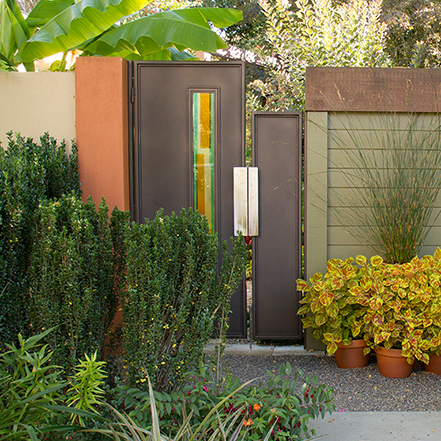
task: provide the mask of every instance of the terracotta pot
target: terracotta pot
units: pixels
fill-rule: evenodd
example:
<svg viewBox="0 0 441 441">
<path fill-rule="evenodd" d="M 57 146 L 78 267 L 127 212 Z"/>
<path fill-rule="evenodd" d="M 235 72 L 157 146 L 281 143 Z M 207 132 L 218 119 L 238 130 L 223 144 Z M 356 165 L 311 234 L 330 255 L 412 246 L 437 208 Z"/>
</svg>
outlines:
<svg viewBox="0 0 441 441">
<path fill-rule="evenodd" d="M 401 355 L 401 349 L 386 349 L 383 347 L 378 347 L 374 349 L 377 356 L 378 367 L 381 374 L 386 377 L 395 378 L 403 378 L 407 377 L 411 374 L 413 367 L 413 363 L 409 364 L 406 359 L 406 358 Z"/>
<path fill-rule="evenodd" d="M 428 365 L 424 365 L 426 371 L 441 375 L 441 356 L 439 356 L 435 354 L 431 354 L 429 357 L 429 363 Z"/>
<path fill-rule="evenodd" d="M 335 360 L 339 368 L 352 368 L 365 367 L 369 362 L 370 354 L 364 355 L 363 351 L 366 346 L 366 342 L 362 339 L 358 340 L 354 340 L 348 345 L 344 345 L 341 343 L 338 344 L 338 348 L 335 354 Z"/>
</svg>

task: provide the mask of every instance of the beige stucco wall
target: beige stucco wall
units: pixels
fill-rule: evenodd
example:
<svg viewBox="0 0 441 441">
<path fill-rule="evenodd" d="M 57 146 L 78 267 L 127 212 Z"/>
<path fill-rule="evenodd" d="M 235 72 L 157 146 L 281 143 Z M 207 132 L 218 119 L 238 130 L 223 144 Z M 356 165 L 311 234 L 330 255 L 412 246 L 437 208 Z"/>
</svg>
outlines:
<svg viewBox="0 0 441 441">
<path fill-rule="evenodd" d="M 60 141 L 64 138 L 70 150 L 71 140 L 75 138 L 75 72 L 33 72 L 19 73 L 0 72 L 0 141 L 3 147 L 7 146 L 6 131 L 20 132 L 23 137 L 31 137 L 37 140 L 45 132 L 49 132 L 50 136 Z"/>
</svg>

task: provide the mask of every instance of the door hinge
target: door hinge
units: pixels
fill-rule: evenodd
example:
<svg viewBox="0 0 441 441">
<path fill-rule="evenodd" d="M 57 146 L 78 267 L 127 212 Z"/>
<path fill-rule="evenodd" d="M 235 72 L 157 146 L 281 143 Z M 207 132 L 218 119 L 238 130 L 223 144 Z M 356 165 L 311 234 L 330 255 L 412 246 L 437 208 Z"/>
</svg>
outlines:
<svg viewBox="0 0 441 441">
<path fill-rule="evenodd" d="M 131 103 L 134 103 L 135 102 L 136 92 L 135 88 L 133 86 L 131 89 L 130 95 L 130 99 Z"/>
</svg>

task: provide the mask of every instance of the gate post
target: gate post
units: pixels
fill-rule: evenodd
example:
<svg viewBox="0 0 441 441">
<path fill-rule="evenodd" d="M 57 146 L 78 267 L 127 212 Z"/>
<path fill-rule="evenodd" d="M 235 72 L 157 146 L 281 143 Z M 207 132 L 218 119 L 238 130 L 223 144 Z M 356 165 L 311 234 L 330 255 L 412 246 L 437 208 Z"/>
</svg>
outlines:
<svg viewBox="0 0 441 441">
<path fill-rule="evenodd" d="M 76 62 L 75 78 L 76 82 L 76 140 L 78 148 L 78 152 L 80 179 L 84 202 L 91 195 L 98 206 L 102 196 L 106 198 L 110 211 L 116 206 L 121 210 L 130 210 L 129 193 L 129 155 L 128 86 L 128 68 L 127 61 L 121 58 L 113 57 L 79 57 Z M 117 310 L 112 326 L 119 326 L 122 320 L 121 311 Z"/>
<path fill-rule="evenodd" d="M 116 205 L 120 210 L 129 210 L 129 182 L 128 113 L 128 70 L 127 61 L 121 58 L 113 57 L 79 57 L 76 62 L 75 78 L 76 82 L 76 140 L 78 149 L 80 177 L 84 202 L 91 194 L 96 204 L 100 203 L 101 197 L 105 197 L 111 211 Z"/>
</svg>

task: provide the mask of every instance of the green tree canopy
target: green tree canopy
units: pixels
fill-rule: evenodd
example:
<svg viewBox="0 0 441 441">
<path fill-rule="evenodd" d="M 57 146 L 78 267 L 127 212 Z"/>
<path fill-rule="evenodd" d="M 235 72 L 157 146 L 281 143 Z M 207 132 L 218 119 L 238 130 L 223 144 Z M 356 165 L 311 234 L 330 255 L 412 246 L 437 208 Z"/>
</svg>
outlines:
<svg viewBox="0 0 441 441">
<path fill-rule="evenodd" d="M 274 110 L 302 110 L 304 105 L 304 77 L 306 66 L 328 66 L 341 67 L 345 66 L 382 67 L 389 66 L 390 62 L 383 46 L 387 28 L 381 21 L 381 0 L 373 0 L 369 2 L 362 0 L 352 0 L 347 3 L 336 4 L 329 0 L 296 0 L 294 5 L 288 0 L 259 0 L 266 18 L 265 44 L 261 55 L 266 58 L 268 65 L 269 79 L 265 82 L 257 79 L 252 85 L 254 89 L 254 104 L 257 108 L 262 107 Z"/>
</svg>

